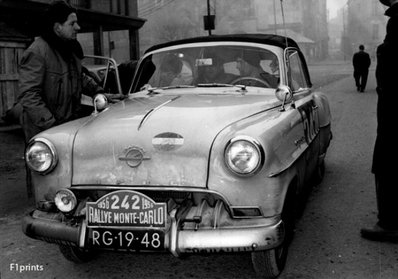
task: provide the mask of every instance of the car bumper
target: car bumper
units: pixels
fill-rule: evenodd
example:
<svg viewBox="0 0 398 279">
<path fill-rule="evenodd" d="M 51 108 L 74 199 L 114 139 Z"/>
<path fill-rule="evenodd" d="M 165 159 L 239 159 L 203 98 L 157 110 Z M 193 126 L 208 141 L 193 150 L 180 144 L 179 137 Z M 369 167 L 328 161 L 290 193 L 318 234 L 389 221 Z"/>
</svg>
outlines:
<svg viewBox="0 0 398 279">
<path fill-rule="evenodd" d="M 257 218 L 256 225 L 247 225 L 247 219 L 244 226 L 222 227 L 214 229 L 181 229 L 180 222 L 175 216 L 175 211 L 170 211 L 170 217 L 171 221 L 170 226 L 165 234 L 165 249 L 177 257 L 183 254 L 196 253 L 240 252 L 245 252 L 272 249 L 282 244 L 285 234 L 283 222 L 281 220 L 273 218 Z M 25 216 L 22 223 L 23 231 L 29 237 L 52 243 L 83 248 L 87 248 L 87 228 L 84 221 L 77 224 L 70 224 L 63 222 L 60 214 L 43 212 L 43 211 L 36 210 Z M 262 219 L 260 223 L 258 219 Z"/>
</svg>

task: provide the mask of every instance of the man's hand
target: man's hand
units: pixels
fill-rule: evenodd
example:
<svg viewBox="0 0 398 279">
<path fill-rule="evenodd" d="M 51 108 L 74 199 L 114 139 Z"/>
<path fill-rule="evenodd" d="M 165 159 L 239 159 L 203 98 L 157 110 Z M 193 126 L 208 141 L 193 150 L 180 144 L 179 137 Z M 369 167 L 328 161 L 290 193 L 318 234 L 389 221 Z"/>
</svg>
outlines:
<svg viewBox="0 0 398 279">
<path fill-rule="evenodd" d="M 127 99 L 127 95 L 119 94 L 121 93 L 116 94 L 108 93 L 103 93 L 107 99 L 109 103 L 116 103 L 125 99 L 126 97 Z"/>
</svg>

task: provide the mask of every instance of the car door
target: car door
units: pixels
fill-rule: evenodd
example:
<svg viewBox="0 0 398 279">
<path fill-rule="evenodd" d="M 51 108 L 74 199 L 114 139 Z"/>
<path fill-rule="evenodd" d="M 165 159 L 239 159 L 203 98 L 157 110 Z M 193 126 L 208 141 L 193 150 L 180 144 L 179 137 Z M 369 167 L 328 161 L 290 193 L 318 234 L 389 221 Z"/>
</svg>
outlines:
<svg viewBox="0 0 398 279">
<path fill-rule="evenodd" d="M 295 101 L 296 108 L 300 114 L 302 122 L 302 129 L 304 130 L 305 140 L 308 145 L 306 152 L 304 153 L 305 161 L 305 172 L 304 177 L 305 181 L 309 180 L 317 165 L 319 150 L 319 129 L 318 108 L 314 100 L 311 89 L 311 82 L 310 82 L 307 68 L 303 58 L 299 51 L 295 50 L 286 51 L 288 63 L 288 79 L 289 85 L 293 92 Z"/>
</svg>

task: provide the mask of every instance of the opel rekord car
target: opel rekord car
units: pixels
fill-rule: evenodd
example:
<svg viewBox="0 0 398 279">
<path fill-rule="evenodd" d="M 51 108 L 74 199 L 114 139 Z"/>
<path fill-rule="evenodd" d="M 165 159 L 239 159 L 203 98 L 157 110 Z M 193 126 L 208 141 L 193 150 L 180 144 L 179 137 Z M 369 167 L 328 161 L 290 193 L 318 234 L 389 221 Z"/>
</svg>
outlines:
<svg viewBox="0 0 398 279">
<path fill-rule="evenodd" d="M 168 252 L 178 257 L 187 254 L 233 252 L 250 253 L 255 271 L 264 278 L 275 278 L 283 269 L 296 218 L 310 186 L 321 180 L 324 174 L 325 157 L 331 138 L 331 116 L 326 95 L 313 90 L 304 57 L 295 41 L 281 36 L 260 34 L 222 35 L 185 39 L 154 46 L 147 50 L 138 63 L 129 91 L 124 100 L 110 106 L 101 94 L 94 99 L 95 112 L 89 116 L 52 128 L 32 138 L 26 150 L 26 161 L 32 172 L 37 208 L 23 220 L 23 231 L 30 237 L 58 244 L 62 253 L 67 259 L 78 262 L 88 261 L 95 250 L 128 251 L 134 253 L 145 251 Z"/>
</svg>

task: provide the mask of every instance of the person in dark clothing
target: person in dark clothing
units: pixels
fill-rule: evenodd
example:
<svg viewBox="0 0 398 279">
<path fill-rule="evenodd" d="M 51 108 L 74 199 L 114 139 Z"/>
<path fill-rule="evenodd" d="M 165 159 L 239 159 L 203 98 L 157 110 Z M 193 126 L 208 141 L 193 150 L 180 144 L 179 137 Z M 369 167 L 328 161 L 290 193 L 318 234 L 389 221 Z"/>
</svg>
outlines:
<svg viewBox="0 0 398 279">
<path fill-rule="evenodd" d="M 76 10 L 64 1 L 54 1 L 45 12 L 43 19 L 42 33 L 29 47 L 24 53 L 19 68 L 19 94 L 15 108 L 19 108 L 18 117 L 24 133 L 26 144 L 33 137 L 39 133 L 54 126 L 82 117 L 83 109 L 81 103 L 82 92 L 92 96 L 98 93 L 103 93 L 103 89 L 91 78 L 83 73 L 81 62 L 83 51 L 80 44 L 76 39 L 77 33 L 80 29 L 77 20 Z M 32 188 L 30 170 L 26 166 L 26 178 L 28 197 L 32 197 Z"/>
<path fill-rule="evenodd" d="M 363 45 L 359 45 L 359 51 L 355 53 L 353 57 L 354 77 L 358 93 L 359 92 L 364 92 L 366 86 L 368 75 L 369 69 L 371 62 L 371 60 L 369 54 L 365 52 L 365 49 Z"/>
<path fill-rule="evenodd" d="M 20 120 L 25 136 L 26 142 L 40 132 L 49 128 L 80 117 L 81 106 L 80 102 L 82 93 L 93 96 L 98 93 L 102 93 L 103 89 L 91 78 L 83 73 L 81 62 L 83 51 L 76 37 L 80 27 L 77 21 L 76 10 L 64 1 L 54 1 L 45 12 L 41 36 L 36 38 L 35 40 L 24 53 L 19 68 L 19 95 L 17 100 L 22 108 Z"/>
<path fill-rule="evenodd" d="M 398 158 L 397 136 L 395 131 L 398 120 L 396 109 L 398 98 L 396 79 L 396 68 L 398 64 L 398 0 L 380 0 L 381 3 L 389 7 L 385 13 L 390 18 L 387 24 L 387 29 L 386 36 L 383 43 L 377 49 L 377 60 L 376 75 L 378 100 L 377 107 L 377 136 L 375 144 L 373 157 L 372 172 L 375 176 L 376 192 L 378 212 L 378 222 L 374 227 L 361 229 L 361 234 L 364 238 L 377 241 L 385 241 L 398 242 L 398 185 L 396 175 L 397 167 L 396 158 Z"/>
</svg>

